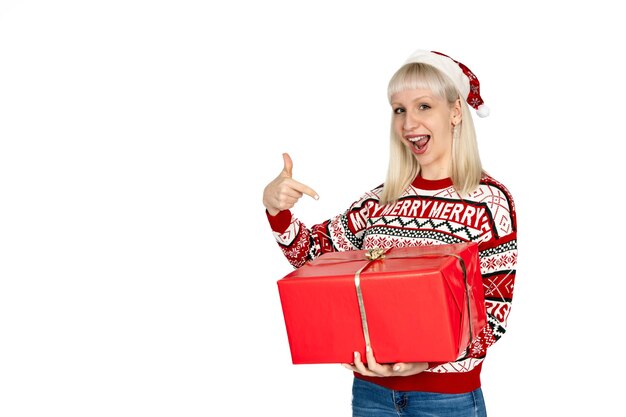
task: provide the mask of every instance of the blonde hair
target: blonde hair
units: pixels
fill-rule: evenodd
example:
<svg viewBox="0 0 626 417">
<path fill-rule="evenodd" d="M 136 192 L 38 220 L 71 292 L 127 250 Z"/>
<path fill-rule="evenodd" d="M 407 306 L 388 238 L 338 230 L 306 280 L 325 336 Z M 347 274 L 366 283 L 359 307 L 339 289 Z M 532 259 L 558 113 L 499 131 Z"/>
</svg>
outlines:
<svg viewBox="0 0 626 417">
<path fill-rule="evenodd" d="M 461 103 L 462 119 L 457 126 L 459 133 L 458 137 L 453 140 L 450 176 L 455 188 L 460 195 L 467 195 L 478 187 L 483 172 L 479 154 L 475 130 L 472 117 L 468 106 L 451 80 L 435 67 L 424 63 L 412 63 L 402 66 L 392 77 L 388 86 L 388 100 L 393 94 L 410 89 L 428 89 L 438 96 L 444 99 L 452 106 L 458 99 Z M 388 171 L 380 201 L 383 205 L 397 201 L 420 172 L 419 164 L 411 152 L 402 142 L 401 138 L 395 134 L 392 123 L 390 138 L 390 147 Z"/>
</svg>

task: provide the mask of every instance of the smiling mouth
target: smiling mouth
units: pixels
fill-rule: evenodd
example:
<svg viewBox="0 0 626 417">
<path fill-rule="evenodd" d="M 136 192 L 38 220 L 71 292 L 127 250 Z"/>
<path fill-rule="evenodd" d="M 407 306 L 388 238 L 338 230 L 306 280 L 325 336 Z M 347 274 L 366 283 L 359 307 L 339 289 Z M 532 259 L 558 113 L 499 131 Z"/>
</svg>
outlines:
<svg viewBox="0 0 626 417">
<path fill-rule="evenodd" d="M 412 144 L 412 146 L 418 150 L 422 150 L 427 144 L 431 138 L 430 135 L 422 135 L 418 136 L 407 138 Z"/>
</svg>

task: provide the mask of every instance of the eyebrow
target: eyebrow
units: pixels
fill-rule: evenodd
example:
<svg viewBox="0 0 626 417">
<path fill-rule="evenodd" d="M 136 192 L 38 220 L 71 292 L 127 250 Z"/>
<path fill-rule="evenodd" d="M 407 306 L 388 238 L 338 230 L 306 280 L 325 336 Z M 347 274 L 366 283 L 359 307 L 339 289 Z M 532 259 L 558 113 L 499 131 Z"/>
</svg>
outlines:
<svg viewBox="0 0 626 417">
<path fill-rule="evenodd" d="M 413 103 L 417 101 L 419 101 L 425 99 L 433 99 L 433 97 L 429 95 L 426 95 L 418 97 L 411 101 Z M 400 105 L 400 103 L 393 101 L 395 102 L 391 102 L 391 105 Z"/>
</svg>

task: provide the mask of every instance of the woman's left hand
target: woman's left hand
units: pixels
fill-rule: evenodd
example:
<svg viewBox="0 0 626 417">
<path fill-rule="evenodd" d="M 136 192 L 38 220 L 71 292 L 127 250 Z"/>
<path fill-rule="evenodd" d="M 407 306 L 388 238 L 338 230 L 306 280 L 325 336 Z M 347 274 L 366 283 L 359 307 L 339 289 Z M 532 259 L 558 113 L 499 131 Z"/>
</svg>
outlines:
<svg viewBox="0 0 626 417">
<path fill-rule="evenodd" d="M 393 364 L 378 364 L 375 359 L 372 350 L 368 347 L 366 350 L 366 358 L 367 366 L 362 362 L 359 352 L 354 352 L 354 364 L 341 364 L 346 368 L 366 376 L 374 377 L 405 376 L 414 375 L 420 373 L 429 367 L 428 362 L 397 363 Z"/>
</svg>

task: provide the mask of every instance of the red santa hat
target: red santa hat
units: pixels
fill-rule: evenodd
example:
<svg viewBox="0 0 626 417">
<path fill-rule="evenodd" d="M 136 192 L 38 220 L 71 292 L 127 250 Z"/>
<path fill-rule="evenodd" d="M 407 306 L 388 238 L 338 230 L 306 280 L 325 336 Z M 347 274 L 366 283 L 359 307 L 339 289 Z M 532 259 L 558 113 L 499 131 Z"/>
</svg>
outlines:
<svg viewBox="0 0 626 417">
<path fill-rule="evenodd" d="M 429 64 L 440 70 L 450 78 L 469 105 L 475 109 L 479 117 L 487 117 L 489 114 L 489 108 L 485 105 L 483 100 L 480 95 L 480 87 L 478 79 L 475 75 L 468 67 L 444 54 L 435 51 L 417 50 L 408 58 L 405 64 L 412 63 L 424 63 Z"/>
</svg>

